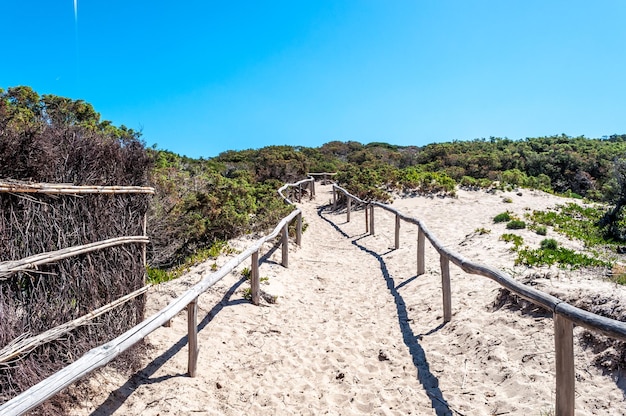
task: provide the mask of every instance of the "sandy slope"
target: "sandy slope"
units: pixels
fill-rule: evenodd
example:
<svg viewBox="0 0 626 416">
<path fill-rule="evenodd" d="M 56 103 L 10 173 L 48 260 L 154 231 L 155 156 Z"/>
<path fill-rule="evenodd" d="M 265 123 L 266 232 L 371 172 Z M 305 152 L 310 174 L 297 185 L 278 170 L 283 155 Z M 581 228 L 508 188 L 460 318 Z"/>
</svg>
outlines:
<svg viewBox="0 0 626 416">
<path fill-rule="evenodd" d="M 320 208 L 330 200 L 329 187 L 319 187 L 316 201 L 301 203 L 308 226 L 301 248 L 291 247 L 288 270 L 280 266 L 280 249 L 271 254 L 261 266 L 261 276 L 270 278 L 261 288 L 277 298 L 277 303 L 255 307 L 243 299 L 243 290 L 250 286 L 238 275 L 229 275 L 199 299 L 200 355 L 197 378 L 187 378 L 186 315 L 178 315 L 170 328 L 162 328 L 149 337 L 150 349 L 145 368 L 129 380 L 106 368 L 89 381 L 97 393 L 74 414 L 211 415 L 272 414 L 395 414 L 532 415 L 551 414 L 554 402 L 554 348 L 552 319 L 539 313 L 529 314 L 505 307 L 494 307 L 499 286 L 483 277 L 467 275 L 452 266 L 453 322 L 442 326 L 441 287 L 438 256 L 432 248 L 426 247 L 426 274 L 416 278 L 416 228 L 404 223 L 401 229 L 401 249 L 393 250 L 393 217 L 381 210 L 376 210 L 376 236 L 366 235 L 363 211 L 353 213 L 351 223 L 345 223 L 345 213 L 330 213 Z M 542 193 L 525 191 L 523 196 L 507 194 L 514 202 L 505 204 L 501 194 L 459 191 L 459 198 L 407 198 L 394 202 L 402 211 L 422 219 L 443 243 L 468 258 L 500 268 L 520 277 L 530 271 L 512 265 L 514 256 L 499 238 L 505 226 L 492 224 L 492 217 L 508 208 L 522 215 L 527 209 L 544 209 L 563 200 Z M 577 383 L 577 415 L 626 415 L 626 381 L 616 373 L 604 375 L 590 363 L 594 353 L 576 343 Z M 552 279 L 538 282 L 555 293 L 568 293 L 578 287 L 625 299 L 624 290 L 577 273 L 552 272 Z M 149 295 L 148 314 L 153 313 L 209 272 L 211 263 L 206 263 L 180 279 L 154 289 Z M 525 242 L 536 245 L 543 238 L 523 229 Z M 245 248 L 251 240 L 232 242 L 239 249 Z M 482 236 L 474 232 L 480 226 L 492 231 Z"/>
</svg>

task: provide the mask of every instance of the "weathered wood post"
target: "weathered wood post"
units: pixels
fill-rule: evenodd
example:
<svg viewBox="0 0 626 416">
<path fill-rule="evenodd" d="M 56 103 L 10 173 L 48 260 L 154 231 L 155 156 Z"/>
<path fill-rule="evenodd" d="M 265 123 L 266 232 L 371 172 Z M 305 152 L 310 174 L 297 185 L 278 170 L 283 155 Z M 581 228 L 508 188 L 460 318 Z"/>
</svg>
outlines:
<svg viewBox="0 0 626 416">
<path fill-rule="evenodd" d="M 252 303 L 257 306 L 260 304 L 260 288 L 259 265 L 259 254 L 258 250 L 252 253 L 251 260 L 251 291 Z"/>
<path fill-rule="evenodd" d="M 374 236 L 375 235 L 374 218 L 374 205 L 372 204 L 370 204 L 370 235 Z"/>
<path fill-rule="evenodd" d="M 282 266 L 286 268 L 288 268 L 288 224 L 285 224 L 282 231 Z"/>
<path fill-rule="evenodd" d="M 188 325 L 188 372 L 190 377 L 195 377 L 196 375 L 198 353 L 197 330 L 197 298 L 196 298 L 187 305 Z"/>
<path fill-rule="evenodd" d="M 365 204 L 365 209 L 364 207 L 365 215 L 365 232 L 368 233 L 369 233 L 369 204 Z"/>
<path fill-rule="evenodd" d="M 302 213 L 299 213 L 296 218 L 296 244 L 301 247 L 302 233 L 302 228 L 303 222 L 302 217 Z"/>
<path fill-rule="evenodd" d="M 395 219 L 395 248 L 396 250 L 400 248 L 400 216 L 396 214 Z"/>
<path fill-rule="evenodd" d="M 348 196 L 346 196 L 347 200 L 347 222 L 350 222 L 350 218 L 351 206 L 352 198 Z"/>
<path fill-rule="evenodd" d="M 451 287 L 450 283 L 449 262 L 449 258 L 444 254 L 440 252 L 440 260 L 442 279 L 443 304 L 444 314 L 444 322 L 451 322 Z"/>
<path fill-rule="evenodd" d="M 310 187 L 311 188 L 310 193 L 310 200 L 312 200 L 314 198 L 315 194 L 315 179 L 313 178 L 311 178 Z"/>
<path fill-rule="evenodd" d="M 575 410 L 575 373 L 574 360 L 573 337 L 573 322 L 560 314 L 554 312 L 553 316 L 555 327 L 556 376 L 556 404 L 555 409 L 556 415 L 570 416 L 574 416 Z"/>
<path fill-rule="evenodd" d="M 417 251 L 417 276 L 421 275 L 425 273 L 425 235 L 421 227 L 418 228 Z"/>
</svg>

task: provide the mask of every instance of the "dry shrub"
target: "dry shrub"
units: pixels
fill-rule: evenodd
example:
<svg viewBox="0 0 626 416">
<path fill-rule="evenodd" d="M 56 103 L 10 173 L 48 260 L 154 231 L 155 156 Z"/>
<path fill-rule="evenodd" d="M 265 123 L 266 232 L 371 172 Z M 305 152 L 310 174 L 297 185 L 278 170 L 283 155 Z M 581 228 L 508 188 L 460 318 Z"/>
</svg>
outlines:
<svg viewBox="0 0 626 416">
<path fill-rule="evenodd" d="M 141 244 L 132 244 L 109 248 L 42 266 L 34 271 L 15 273 L 0 279 L 0 349 L 18 337 L 32 336 L 81 316 L 143 286 L 144 280 Z M 110 130 L 75 126 L 55 126 L 43 122 L 15 123 L 3 119 L 0 111 L 0 178 L 26 181 L 83 185 L 146 185 L 149 162 L 143 145 L 134 133 L 121 136 Z M 148 206 L 148 197 L 144 195 L 61 195 L 15 194 L 0 193 L 0 261 L 16 260 L 36 254 L 121 236 L 142 234 L 143 218 Z M 90 349 L 112 339 L 143 320 L 145 298 L 141 296 L 54 341 L 39 347 L 17 361 L 0 365 L 0 403 L 4 402 L 77 359 Z M 35 410 L 34 414 L 58 414 L 63 412 L 67 396 L 58 396 Z M 127 353 L 124 364 L 132 368 L 140 357 Z"/>
</svg>

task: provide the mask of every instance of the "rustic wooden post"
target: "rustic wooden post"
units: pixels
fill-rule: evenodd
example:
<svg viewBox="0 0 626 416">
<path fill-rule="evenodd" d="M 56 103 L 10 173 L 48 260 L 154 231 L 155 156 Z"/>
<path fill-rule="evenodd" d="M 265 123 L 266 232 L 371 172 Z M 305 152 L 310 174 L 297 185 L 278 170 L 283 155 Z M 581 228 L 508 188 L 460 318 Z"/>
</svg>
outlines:
<svg viewBox="0 0 626 416">
<path fill-rule="evenodd" d="M 400 248 L 400 216 L 396 214 L 395 219 L 395 248 L 396 250 Z"/>
<path fill-rule="evenodd" d="M 442 277 L 443 306 L 444 312 L 444 322 L 451 322 L 451 288 L 450 281 L 449 264 L 449 260 L 447 256 L 440 252 L 440 261 Z"/>
<path fill-rule="evenodd" d="M 369 204 L 365 204 L 365 209 L 364 207 L 365 215 L 365 232 L 368 233 L 369 233 Z"/>
<path fill-rule="evenodd" d="M 301 247 L 302 233 L 302 226 L 303 222 L 302 217 L 302 213 L 299 213 L 296 218 L 296 244 Z"/>
<path fill-rule="evenodd" d="M 195 377 L 196 373 L 198 353 L 197 330 L 197 298 L 196 298 L 187 305 L 188 325 L 188 372 L 190 377 Z"/>
<path fill-rule="evenodd" d="M 310 200 L 312 200 L 314 198 L 315 194 L 315 180 L 316 179 L 312 178 L 310 184 Z"/>
<path fill-rule="evenodd" d="M 556 414 L 560 416 L 573 416 L 575 411 L 575 372 L 574 361 L 573 338 L 573 322 L 565 317 L 554 312 L 553 316 L 555 327 L 556 374 Z"/>
<path fill-rule="evenodd" d="M 421 275 L 425 273 L 425 234 L 420 226 L 418 230 L 417 251 L 417 276 Z"/>
<path fill-rule="evenodd" d="M 370 235 L 374 236 L 375 235 L 374 218 L 374 205 L 370 205 Z"/>
<path fill-rule="evenodd" d="M 346 196 L 347 200 L 347 222 L 350 222 L 350 216 L 351 206 L 352 198 L 348 196 Z"/>
<path fill-rule="evenodd" d="M 258 250 L 252 253 L 251 260 L 251 293 L 252 303 L 258 306 L 260 303 L 260 289 L 259 266 L 259 254 Z"/>
<path fill-rule="evenodd" d="M 282 231 L 282 263 L 283 267 L 288 268 L 288 224 L 285 224 Z"/>
</svg>

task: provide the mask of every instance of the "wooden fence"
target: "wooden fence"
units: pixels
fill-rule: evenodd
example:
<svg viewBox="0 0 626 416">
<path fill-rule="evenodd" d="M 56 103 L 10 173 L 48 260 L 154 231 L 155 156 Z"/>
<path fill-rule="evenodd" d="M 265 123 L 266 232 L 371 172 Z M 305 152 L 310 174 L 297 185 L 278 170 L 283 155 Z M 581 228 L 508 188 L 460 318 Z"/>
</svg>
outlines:
<svg viewBox="0 0 626 416">
<path fill-rule="evenodd" d="M 440 256 L 443 299 L 444 321 L 450 322 L 452 314 L 450 273 L 449 262 L 453 263 L 467 273 L 479 275 L 492 279 L 507 289 L 534 304 L 552 312 L 555 328 L 556 378 L 556 416 L 573 416 L 575 407 L 575 379 L 573 337 L 573 325 L 575 324 L 610 337 L 626 341 L 626 323 L 597 315 L 580 309 L 557 298 L 521 283 L 502 271 L 483 265 L 473 263 L 450 250 L 431 233 L 423 222 L 415 218 L 405 215 L 388 205 L 376 202 L 363 201 L 339 186 L 333 184 L 333 208 L 336 208 L 339 197 L 346 198 L 346 208 L 347 219 L 349 223 L 353 202 L 365 207 L 366 231 L 375 236 L 375 224 L 374 207 L 380 208 L 395 214 L 395 249 L 400 248 L 400 222 L 405 221 L 418 227 L 417 246 L 417 275 L 425 274 L 425 259 L 424 255 L 425 239 L 428 239 Z"/>
<path fill-rule="evenodd" d="M 252 246 L 228 262 L 221 268 L 203 279 L 160 311 L 111 341 L 89 351 L 76 361 L 0 406 L 0 414 L 8 416 L 20 415 L 44 402 L 71 384 L 106 364 L 154 331 L 168 322 L 183 309 L 187 309 L 189 354 L 188 359 L 188 372 L 191 377 L 195 377 L 198 356 L 197 327 L 197 299 L 203 293 L 246 260 L 251 257 L 251 282 L 252 302 L 257 306 L 260 300 L 259 277 L 259 252 L 263 244 L 282 233 L 282 265 L 288 268 L 288 228 L 290 223 L 296 219 L 296 244 L 301 245 L 302 223 L 302 211 L 296 209 L 280 221 L 272 232 L 256 241 Z M 284 197 L 283 192 L 290 188 L 297 188 L 301 197 L 303 185 L 309 187 L 314 195 L 314 179 L 310 178 L 293 184 L 288 184 L 280 188 L 279 193 L 290 205 L 290 200 Z"/>
</svg>

